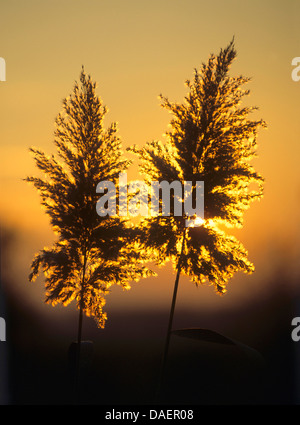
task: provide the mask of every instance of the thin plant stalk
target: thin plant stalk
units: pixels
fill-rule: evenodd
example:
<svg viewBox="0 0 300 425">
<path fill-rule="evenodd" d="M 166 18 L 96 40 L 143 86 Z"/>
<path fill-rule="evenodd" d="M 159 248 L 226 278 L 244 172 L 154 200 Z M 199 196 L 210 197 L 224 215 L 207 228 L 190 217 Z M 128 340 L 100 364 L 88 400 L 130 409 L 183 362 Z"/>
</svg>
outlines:
<svg viewBox="0 0 300 425">
<path fill-rule="evenodd" d="M 161 388 L 164 377 L 167 360 L 170 342 L 171 333 L 176 301 L 178 289 L 179 281 L 181 270 L 181 265 L 183 254 L 185 242 L 186 234 L 186 228 L 184 228 L 183 236 L 182 241 L 181 251 L 177 266 L 177 272 L 175 281 L 174 286 L 171 306 L 167 331 L 164 350 L 161 368 L 157 393 L 158 398 Z"/>
<path fill-rule="evenodd" d="M 75 399 L 78 403 L 79 399 L 79 387 L 80 365 L 80 355 L 81 347 L 82 333 L 83 311 L 83 302 L 84 284 L 85 280 L 86 260 L 86 253 L 85 251 L 84 258 L 83 271 L 81 288 L 80 297 L 80 307 L 79 312 L 78 331 L 77 340 L 76 361 L 75 382 Z"/>
</svg>

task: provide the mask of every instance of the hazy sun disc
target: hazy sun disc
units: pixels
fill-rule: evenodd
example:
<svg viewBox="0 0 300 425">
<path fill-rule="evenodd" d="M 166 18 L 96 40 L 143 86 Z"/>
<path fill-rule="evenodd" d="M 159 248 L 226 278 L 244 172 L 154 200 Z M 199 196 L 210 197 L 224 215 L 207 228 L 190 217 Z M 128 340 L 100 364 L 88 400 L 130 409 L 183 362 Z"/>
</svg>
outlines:
<svg viewBox="0 0 300 425">
<path fill-rule="evenodd" d="M 191 219 L 189 223 L 188 227 L 199 227 L 204 224 L 205 220 L 202 217 L 198 216 L 194 219 Z"/>
</svg>

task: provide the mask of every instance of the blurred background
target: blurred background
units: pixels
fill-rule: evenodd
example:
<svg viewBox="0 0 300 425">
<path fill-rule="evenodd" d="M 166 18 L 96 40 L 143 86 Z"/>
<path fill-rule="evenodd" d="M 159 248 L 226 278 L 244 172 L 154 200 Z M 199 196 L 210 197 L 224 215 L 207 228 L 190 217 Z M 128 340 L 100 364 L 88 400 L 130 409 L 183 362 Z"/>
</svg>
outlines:
<svg viewBox="0 0 300 425">
<path fill-rule="evenodd" d="M 35 145 L 48 153 L 55 153 L 53 141 L 54 120 L 62 108 L 62 99 L 72 92 L 74 81 L 78 80 L 82 65 L 98 84 L 98 93 L 109 110 L 105 124 L 116 120 L 124 147 L 163 138 L 171 116 L 160 107 L 158 96 L 161 92 L 172 101 L 182 102 L 187 92 L 184 84 L 210 55 L 227 46 L 234 35 L 238 55 L 230 74 L 251 77 L 249 104 L 260 107 L 253 118 L 262 118 L 268 122 L 268 130 L 260 131 L 258 155 L 253 164 L 265 178 L 265 196 L 260 202 L 254 203 L 246 214 L 243 229 L 230 231 L 244 244 L 257 271 L 251 275 L 238 274 L 229 282 L 227 295 L 219 297 L 211 286 L 196 287 L 186 278 L 181 277 L 173 328 L 203 328 L 215 331 L 251 348 L 253 357 L 240 350 L 239 346 L 172 336 L 167 384 L 163 391 L 162 402 L 205 404 L 298 404 L 300 400 L 299 345 L 291 339 L 292 317 L 300 316 L 299 217 L 300 180 L 299 167 L 299 104 L 300 84 L 291 80 L 292 59 L 300 54 L 299 24 L 300 6 L 297 0 L 282 1 L 234 0 L 205 2 L 201 0 L 154 0 L 150 2 L 133 0 L 76 0 L 26 1 L 13 0 L 2 3 L 0 21 L 1 56 L 6 60 L 6 81 L 0 83 L 0 169 L 1 275 L 0 316 L 6 319 L 6 342 L 0 341 L 0 404 L 64 404 L 72 401 L 68 357 L 69 345 L 76 339 L 78 315 L 74 305 L 53 307 L 44 304 L 43 277 L 30 285 L 28 277 L 32 257 L 40 249 L 53 243 L 54 237 L 36 191 L 21 179 L 37 173 L 28 148 Z M 84 318 L 83 338 L 94 342 L 93 357 L 82 375 L 81 402 L 94 404 L 149 403 L 153 401 L 166 330 L 175 276 L 170 265 L 156 270 L 159 276 L 134 283 L 127 293 L 116 287 L 107 298 L 108 321 L 104 330 L 98 329 L 92 319 Z M 135 162 L 129 170 L 130 177 L 139 178 L 137 166 Z"/>
</svg>

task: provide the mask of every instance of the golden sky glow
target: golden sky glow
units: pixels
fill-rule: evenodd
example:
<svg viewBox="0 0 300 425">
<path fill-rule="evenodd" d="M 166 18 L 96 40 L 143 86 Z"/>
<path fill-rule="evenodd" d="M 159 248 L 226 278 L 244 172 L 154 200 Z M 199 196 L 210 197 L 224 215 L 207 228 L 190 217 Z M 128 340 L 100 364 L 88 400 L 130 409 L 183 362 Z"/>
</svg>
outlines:
<svg viewBox="0 0 300 425">
<path fill-rule="evenodd" d="M 258 158 L 253 161 L 255 168 L 266 178 L 263 201 L 254 203 L 246 214 L 244 229 L 234 232 L 249 250 L 249 257 L 256 267 L 256 274 L 246 278 L 244 286 L 233 285 L 233 296 L 240 297 L 249 287 L 258 289 L 282 254 L 288 248 L 289 268 L 297 268 L 293 257 L 300 247 L 299 228 L 300 176 L 299 169 L 300 145 L 299 140 L 300 84 L 291 79 L 292 59 L 300 55 L 299 28 L 300 5 L 297 0 L 281 1 L 236 0 L 207 2 L 196 0 L 154 0 L 150 2 L 134 0 L 72 0 L 20 1 L 12 0 L 1 5 L 0 25 L 1 55 L 6 60 L 6 82 L 0 82 L 0 133 L 1 183 L 0 216 L 2 224 L 23 235 L 20 240 L 23 254 L 16 267 L 23 279 L 17 282 L 25 296 L 33 296 L 35 289 L 26 286 L 27 274 L 33 252 L 51 241 L 51 233 L 47 225 L 48 220 L 41 208 L 39 198 L 34 189 L 20 179 L 37 173 L 28 150 L 29 146 L 36 146 L 48 153 L 54 152 L 53 138 L 54 120 L 62 108 L 61 100 L 72 92 L 74 81 L 78 80 L 82 64 L 98 85 L 97 92 L 109 110 L 105 123 L 117 121 L 124 148 L 134 144 L 141 146 L 152 139 L 159 139 L 166 130 L 171 117 L 159 105 L 158 95 L 162 93 L 172 101 L 182 101 L 187 91 L 184 83 L 211 53 L 218 53 L 234 36 L 238 55 L 230 74 L 251 77 L 249 104 L 260 106 L 255 118 L 262 118 L 268 122 L 268 130 L 260 130 L 258 140 Z M 156 280 L 156 287 L 139 282 L 137 291 L 122 295 L 130 305 L 139 302 L 152 303 L 158 288 L 172 291 L 166 280 L 167 271 L 163 270 Z M 195 300 L 195 290 L 191 284 L 184 286 L 181 303 L 198 302 L 202 296 L 199 292 Z M 134 178 L 139 178 L 136 167 L 132 166 L 129 171 Z"/>
</svg>

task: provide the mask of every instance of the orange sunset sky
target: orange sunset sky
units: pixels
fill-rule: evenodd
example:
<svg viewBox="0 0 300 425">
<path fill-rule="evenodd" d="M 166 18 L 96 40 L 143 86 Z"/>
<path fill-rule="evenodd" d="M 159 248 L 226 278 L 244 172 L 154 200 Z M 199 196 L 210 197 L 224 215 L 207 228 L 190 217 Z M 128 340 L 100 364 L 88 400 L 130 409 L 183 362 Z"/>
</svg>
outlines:
<svg viewBox="0 0 300 425">
<path fill-rule="evenodd" d="M 36 174 L 36 168 L 27 148 L 34 145 L 49 153 L 54 153 L 53 134 L 55 117 L 62 109 L 62 99 L 72 92 L 74 81 L 78 80 L 82 64 L 98 85 L 98 93 L 109 110 L 104 124 L 117 121 L 124 148 L 133 144 L 142 145 L 148 141 L 161 138 L 169 123 L 170 115 L 160 107 L 158 96 L 161 93 L 173 101 L 182 101 L 187 91 L 184 83 L 209 55 L 228 45 L 234 35 L 238 55 L 230 74 L 251 76 L 249 104 L 260 107 L 255 117 L 267 120 L 268 129 L 260 131 L 258 139 L 258 158 L 252 163 L 265 178 L 265 194 L 262 200 L 253 204 L 245 215 L 244 229 L 232 231 L 249 251 L 249 258 L 256 265 L 256 272 L 251 276 L 238 275 L 228 284 L 228 294 L 219 298 L 211 287 L 196 288 L 185 278 L 181 278 L 178 299 L 178 308 L 188 306 L 192 309 L 228 308 L 252 297 L 265 297 L 272 290 L 274 277 L 283 272 L 289 276 L 286 290 L 293 291 L 299 279 L 300 237 L 299 221 L 300 185 L 299 161 L 300 153 L 299 128 L 300 106 L 300 82 L 294 82 L 291 77 L 293 57 L 300 56 L 299 20 L 300 4 L 297 0 L 279 1 L 275 0 L 211 0 L 153 0 L 149 2 L 138 0 L 79 0 L 23 1 L 12 0 L 2 2 L 0 14 L 0 56 L 6 60 L 6 82 L 0 82 L 0 175 L 1 183 L 0 216 L 2 228 L 10 231 L 13 236 L 13 244 L 2 263 L 2 272 L 11 279 L 8 291 L 18 295 L 19 302 L 51 317 L 56 317 L 55 309 L 44 305 L 42 279 L 33 284 L 28 284 L 29 267 L 34 254 L 45 245 L 50 245 L 54 239 L 47 217 L 40 206 L 39 197 L 34 188 L 22 181 L 25 176 Z M 116 308 L 128 309 L 169 307 L 174 278 L 169 266 L 158 271 L 158 276 L 133 285 L 131 291 L 125 293 L 116 287 L 106 301 L 108 312 Z M 135 163 L 130 169 L 131 175 L 139 179 Z M 68 314 L 72 306 L 66 310 L 56 307 L 63 314 Z"/>
</svg>

